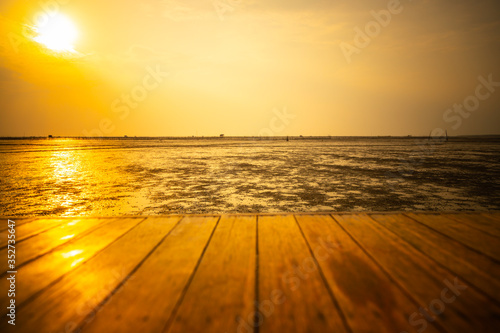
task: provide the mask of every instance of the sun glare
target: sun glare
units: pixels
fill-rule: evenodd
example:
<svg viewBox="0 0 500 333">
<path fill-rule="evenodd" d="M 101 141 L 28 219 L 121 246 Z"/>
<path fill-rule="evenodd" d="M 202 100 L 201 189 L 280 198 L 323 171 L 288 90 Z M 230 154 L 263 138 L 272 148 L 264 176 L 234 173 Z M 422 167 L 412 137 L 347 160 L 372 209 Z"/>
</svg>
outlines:
<svg viewBox="0 0 500 333">
<path fill-rule="evenodd" d="M 75 26 L 69 18 L 61 14 L 57 13 L 46 21 L 34 27 L 37 36 L 32 39 L 54 51 L 63 52 L 63 51 L 72 52 L 76 52 L 74 49 L 74 43 L 78 35 L 78 32 Z"/>
</svg>

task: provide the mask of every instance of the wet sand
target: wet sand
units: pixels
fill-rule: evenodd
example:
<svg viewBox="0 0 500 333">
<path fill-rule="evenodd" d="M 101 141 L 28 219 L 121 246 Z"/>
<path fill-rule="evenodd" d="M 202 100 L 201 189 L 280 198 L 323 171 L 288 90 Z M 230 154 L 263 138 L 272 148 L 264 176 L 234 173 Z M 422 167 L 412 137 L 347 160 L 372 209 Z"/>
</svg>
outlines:
<svg viewBox="0 0 500 333">
<path fill-rule="evenodd" d="M 246 140 L 225 138 L 206 140 L 168 140 L 164 139 L 96 140 L 59 139 L 45 140 L 0 140 L 1 182 L 0 215 L 27 216 L 75 216 L 154 215 L 177 213 L 284 212 L 332 211 L 433 211 L 500 210 L 500 141 L 495 139 L 452 138 L 449 142 L 433 142 L 423 138 L 341 138 L 278 140 Z"/>
</svg>

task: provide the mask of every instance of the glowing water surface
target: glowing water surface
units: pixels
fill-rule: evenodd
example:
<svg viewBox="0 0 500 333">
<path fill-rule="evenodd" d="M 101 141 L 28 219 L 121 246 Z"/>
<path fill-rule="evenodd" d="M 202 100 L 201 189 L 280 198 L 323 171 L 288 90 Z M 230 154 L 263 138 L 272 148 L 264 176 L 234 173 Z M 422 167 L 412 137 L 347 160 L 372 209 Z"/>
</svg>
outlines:
<svg viewBox="0 0 500 333">
<path fill-rule="evenodd" d="M 94 140 L 63 139 L 15 140 L 0 140 L 0 215 L 32 216 L 49 215 L 67 216 L 152 215 L 178 213 L 337 211 L 475 210 L 500 209 L 500 140 L 488 139 L 453 139 L 444 144 L 429 145 L 425 139 L 393 138 L 336 138 L 321 140 L 259 140 L 229 139 L 168 140 L 159 138 L 146 140 L 134 139 L 120 140 L 116 139 Z"/>
</svg>

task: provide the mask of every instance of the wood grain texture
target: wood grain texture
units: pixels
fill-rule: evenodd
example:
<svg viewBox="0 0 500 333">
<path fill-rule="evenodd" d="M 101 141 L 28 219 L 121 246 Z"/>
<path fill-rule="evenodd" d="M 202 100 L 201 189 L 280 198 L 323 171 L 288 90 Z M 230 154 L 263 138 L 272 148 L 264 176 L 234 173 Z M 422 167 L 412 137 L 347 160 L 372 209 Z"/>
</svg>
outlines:
<svg viewBox="0 0 500 333">
<path fill-rule="evenodd" d="M 194 271 L 216 225 L 219 217 L 185 217 L 172 231 L 168 236 L 138 269 L 121 289 L 119 293 L 114 294 L 101 310 L 83 326 L 83 332 L 162 332 L 177 304 L 190 278 Z M 209 298 L 200 301 L 210 302 Z M 148 222 L 153 219 L 148 218 Z"/>
<path fill-rule="evenodd" d="M 385 273 L 331 217 L 327 216 L 296 216 L 297 220 L 305 235 L 310 245 L 331 289 L 336 297 L 349 325 L 353 332 L 399 332 L 411 329 L 409 318 L 417 306 L 415 302 L 409 298 L 390 279 Z M 439 332 L 432 326 L 427 328 L 427 332 Z"/>
<path fill-rule="evenodd" d="M 496 220 L 495 218 L 488 214 L 441 214 L 439 215 L 465 224 L 469 226 L 485 232 L 500 239 L 500 221 Z"/>
<path fill-rule="evenodd" d="M 489 256 L 498 262 L 500 262 L 500 239 L 497 238 L 487 233 L 471 227 L 467 225 L 459 223 L 451 219 L 444 217 L 439 214 L 424 214 L 408 213 L 406 215 L 425 225 L 450 237 L 451 238 L 461 242 L 469 247 Z"/>
<path fill-rule="evenodd" d="M 1 226 L 0 227 L 0 232 L 2 232 L 8 229 L 8 221 L 9 219 L 14 221 L 16 227 L 36 220 L 37 219 L 33 217 L 17 218 L 11 218 L 1 217 L 0 220 L 1 221 L 3 222 Z"/>
<path fill-rule="evenodd" d="M 139 223 L 145 219 L 141 218 L 133 218 L 125 219 L 117 219 L 106 225 L 105 229 L 98 229 L 83 238 L 60 247 L 56 250 L 22 267 L 18 271 L 18 275 L 24 277 L 17 280 L 16 303 L 21 306 L 25 301 L 56 281 L 67 273 L 77 268 L 89 260 L 97 253 L 111 244 L 128 231 Z M 4 277 L 0 281 L 0 288 L 7 288 L 8 282 Z"/>
<path fill-rule="evenodd" d="M 16 246 L 16 262 L 20 264 L 16 277 L 16 326 L 9 325 L 6 320 L 0 322 L 0 332 L 217 332 L 256 333 L 279 332 L 430 332 L 497 332 L 500 325 L 500 264 L 498 257 L 500 212 L 440 213 L 387 213 L 293 214 L 175 215 L 161 217 L 79 218 L 37 218 L 26 220 L 16 226 L 20 241 Z M 9 301 L 4 291 L 0 296 L 0 306 L 5 309 Z M 5 275 L 0 280 L 0 290 L 8 290 L 9 283 Z M 0 313 L 5 319 L 6 309 Z"/>
<path fill-rule="evenodd" d="M 38 219 L 35 221 L 16 226 L 15 231 L 16 239 L 16 244 L 28 238 L 33 236 L 44 232 L 59 225 L 67 224 L 79 220 L 75 218 L 74 220 L 62 219 Z M 7 236 L 8 230 L 3 230 L 5 231 L 0 232 L 0 249 L 7 247 Z"/>
<path fill-rule="evenodd" d="M 481 215 L 490 218 L 494 219 L 499 222 L 500 222 L 500 211 L 488 211 L 490 212 L 474 213 L 472 214 L 477 215 Z M 456 213 L 459 214 L 461 213 Z"/>
<path fill-rule="evenodd" d="M 18 310 L 18 316 L 24 319 L 16 324 L 16 330 L 30 332 L 41 332 L 70 331 L 78 327 L 81 322 L 94 312 L 96 307 L 109 295 L 114 292 L 119 285 L 162 239 L 177 222 L 180 218 L 164 218 L 162 219 L 148 219 L 139 224 L 109 246 L 82 265 L 65 275 L 40 293 L 26 305 Z M 6 322 L 0 322 L 0 330 L 6 329 Z"/>
<path fill-rule="evenodd" d="M 500 301 L 500 266 L 489 258 L 476 252 L 470 250 L 460 242 L 451 240 L 441 234 L 434 231 L 402 214 L 369 214 L 373 219 L 396 234 L 415 248 L 430 257 L 437 262 L 469 283 L 473 284 L 477 289 L 481 290 L 495 300 Z"/>
<path fill-rule="evenodd" d="M 216 230 L 185 296 L 168 332 L 235 332 L 253 324 L 254 301 L 255 296 L 256 248 L 256 216 L 222 216 Z"/>
<path fill-rule="evenodd" d="M 259 305 L 262 304 L 256 321 L 260 333 L 273 332 L 346 332 L 347 330 L 342 319 L 342 315 L 331 297 L 324 281 L 321 276 L 314 258 L 292 214 L 284 216 L 261 216 L 258 220 L 258 227 Z"/>
<path fill-rule="evenodd" d="M 426 315 L 417 313 L 415 322 L 422 320 L 421 325 L 429 326 L 435 323 L 443 327 L 450 332 L 471 332 L 475 331 L 488 332 L 496 332 L 496 327 L 500 326 L 500 308 L 490 302 L 486 297 L 479 293 L 470 286 L 465 285 L 465 289 L 461 290 L 457 287 L 450 286 L 464 286 L 464 281 L 451 272 L 442 268 L 433 259 L 417 250 L 396 235 L 372 220 L 365 214 L 353 214 L 351 215 L 333 215 L 343 228 L 353 236 L 357 241 L 401 287 L 417 301 L 427 313 L 428 319 Z M 451 292 L 454 287 L 456 293 Z M 414 310 L 419 312 L 419 307 Z M 449 300 L 445 302 L 441 299 Z"/>
<path fill-rule="evenodd" d="M 43 255 L 63 244 L 74 241 L 89 232 L 111 220 L 95 219 L 86 219 L 84 220 L 73 220 L 53 228 L 43 233 L 38 234 L 30 238 L 29 242 L 22 242 L 16 245 L 16 250 L 18 254 L 16 258 L 16 265 L 18 268 L 26 262 Z M 0 258 L 7 258 L 7 248 L 0 250 Z"/>
</svg>

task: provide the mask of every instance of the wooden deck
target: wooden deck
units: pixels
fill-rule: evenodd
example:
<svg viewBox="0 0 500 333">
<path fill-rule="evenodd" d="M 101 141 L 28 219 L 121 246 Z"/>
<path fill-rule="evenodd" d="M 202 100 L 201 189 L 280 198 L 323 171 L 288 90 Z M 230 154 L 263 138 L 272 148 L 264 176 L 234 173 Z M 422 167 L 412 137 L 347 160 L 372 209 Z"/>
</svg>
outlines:
<svg viewBox="0 0 500 333">
<path fill-rule="evenodd" d="M 16 219 L 15 326 L 8 324 L 7 312 L 9 283 L 7 269 L 7 219 L 2 220 L 0 241 L 2 273 L 0 282 L 2 318 L 0 332 L 239 332 L 472 332 L 500 332 L 500 212 L 485 213 L 378 213 L 251 215 L 200 215 L 116 218 L 36 218 Z"/>
</svg>

